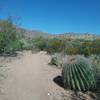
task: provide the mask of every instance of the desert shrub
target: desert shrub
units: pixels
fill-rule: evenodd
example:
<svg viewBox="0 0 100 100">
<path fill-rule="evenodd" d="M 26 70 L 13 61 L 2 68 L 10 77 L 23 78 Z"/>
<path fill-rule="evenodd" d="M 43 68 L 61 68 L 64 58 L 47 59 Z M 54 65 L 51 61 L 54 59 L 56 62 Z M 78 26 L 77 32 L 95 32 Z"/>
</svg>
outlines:
<svg viewBox="0 0 100 100">
<path fill-rule="evenodd" d="M 100 100 L 100 55 L 92 55 L 90 56 L 89 57 L 90 61 L 91 60 L 93 67 L 94 65 L 94 69 L 96 72 L 96 78 L 97 82 L 96 80 L 97 84 L 97 88 L 95 92 L 97 95 L 97 100 Z"/>
<path fill-rule="evenodd" d="M 75 55 L 79 54 L 80 50 L 78 47 L 69 47 L 65 48 L 65 53 L 69 55 Z"/>
<path fill-rule="evenodd" d="M 81 56 L 72 56 L 72 57 L 70 56 L 67 60 L 67 61 L 64 65 L 63 63 L 63 68 L 62 73 L 64 80 L 64 84 L 65 88 L 69 88 L 74 90 L 85 91 L 92 89 L 94 89 L 96 85 L 95 75 L 93 70 L 92 67 L 91 63 L 85 58 Z"/>
<path fill-rule="evenodd" d="M 75 55 L 80 54 L 80 50 L 81 52 L 80 48 L 81 50 L 80 42 L 74 41 L 67 41 L 66 44 L 65 49 L 64 47 L 65 54 L 70 55 Z"/>
<path fill-rule="evenodd" d="M 33 46 L 32 41 L 24 38 L 23 38 L 19 40 L 21 49 L 19 50 L 32 50 L 33 48 Z"/>
<path fill-rule="evenodd" d="M 92 55 L 90 56 L 89 57 L 89 58 L 94 66 L 95 71 L 96 69 L 97 74 L 100 74 L 100 55 Z"/>
<path fill-rule="evenodd" d="M 51 59 L 49 64 L 52 65 L 56 65 L 58 69 L 59 68 L 62 68 L 63 60 L 64 55 L 60 53 L 56 53 L 52 55 L 51 54 Z"/>
<path fill-rule="evenodd" d="M 7 43 L 6 44 L 6 39 L 4 33 L 2 32 L 0 32 L 0 53 L 2 53 L 4 49 L 4 47 L 5 47 Z"/>
<path fill-rule="evenodd" d="M 9 35 L 5 33 L 1 33 L 0 31 L 0 53 L 2 54 L 3 53 L 7 53 L 7 51 L 10 51 L 11 49 L 11 51 L 15 49 L 19 48 L 19 44 L 16 38 L 15 40 L 11 39 L 14 37 L 12 36 L 7 36 Z"/>
<path fill-rule="evenodd" d="M 65 42 L 63 41 L 66 41 L 58 38 L 51 38 L 53 39 L 48 39 L 47 44 L 46 52 L 47 51 L 49 53 L 53 53 L 60 52 L 64 51 L 65 46 Z"/>
<path fill-rule="evenodd" d="M 41 50 L 45 50 L 47 45 L 47 39 L 43 37 L 37 37 L 32 39 L 33 47 L 38 49 Z"/>
<path fill-rule="evenodd" d="M 58 59 L 56 55 L 52 55 L 51 60 L 49 64 L 52 65 L 54 65 L 58 66 Z"/>
<path fill-rule="evenodd" d="M 16 40 L 17 41 L 15 41 L 8 43 L 4 49 L 4 53 L 10 52 L 8 53 L 12 52 L 15 52 L 19 50 L 21 50 L 21 43 L 20 42 Z"/>
<path fill-rule="evenodd" d="M 17 26 L 13 25 L 13 23 L 11 19 L 7 19 L 5 20 L 0 20 L 0 52 L 1 56 L 3 54 L 11 54 L 15 53 L 16 50 L 19 50 L 21 45 L 19 41 L 18 42 L 18 38 L 16 32 L 16 27 Z"/>
<path fill-rule="evenodd" d="M 95 41 L 97 40 L 91 41 L 85 41 L 73 40 L 75 41 L 71 41 L 67 42 L 67 44 L 65 48 L 65 53 L 69 55 L 75 55 L 79 54 L 87 56 L 90 56 L 92 54 L 100 54 L 100 42 L 99 44 L 100 41 Z"/>
<path fill-rule="evenodd" d="M 86 41 L 82 43 L 82 52 L 81 53 L 87 56 L 89 56 L 93 54 L 100 54 L 100 41 L 95 40 L 93 41 Z"/>
<path fill-rule="evenodd" d="M 74 40 L 69 39 L 71 40 L 69 40 L 65 38 L 55 38 L 57 37 L 53 38 L 47 38 L 39 37 L 37 38 L 33 38 L 32 43 L 33 41 L 33 45 L 34 47 L 39 49 L 40 50 L 44 50 L 51 54 L 56 53 L 61 53 L 63 52 L 64 54 L 73 55 L 81 54 L 82 55 L 88 56 L 92 54 L 100 54 L 100 40 L 96 40 L 92 41 L 88 40 L 90 41 L 82 40 L 76 40 L 78 39 Z"/>
</svg>

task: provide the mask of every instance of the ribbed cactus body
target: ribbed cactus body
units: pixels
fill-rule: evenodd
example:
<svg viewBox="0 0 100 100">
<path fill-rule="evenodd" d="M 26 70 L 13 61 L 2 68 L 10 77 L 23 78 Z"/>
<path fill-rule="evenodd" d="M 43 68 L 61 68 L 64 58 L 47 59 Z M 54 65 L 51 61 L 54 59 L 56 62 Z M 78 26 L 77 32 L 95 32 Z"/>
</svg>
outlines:
<svg viewBox="0 0 100 100">
<path fill-rule="evenodd" d="M 90 63 L 88 63 L 88 61 L 83 57 L 77 56 L 79 57 L 74 58 L 76 57 L 73 57 L 69 58 L 67 63 L 64 64 L 63 68 L 63 72 L 64 84 L 65 88 L 69 88 L 74 90 L 85 91 L 90 90 L 88 89 L 94 88 L 95 84 L 95 79 Z"/>
</svg>

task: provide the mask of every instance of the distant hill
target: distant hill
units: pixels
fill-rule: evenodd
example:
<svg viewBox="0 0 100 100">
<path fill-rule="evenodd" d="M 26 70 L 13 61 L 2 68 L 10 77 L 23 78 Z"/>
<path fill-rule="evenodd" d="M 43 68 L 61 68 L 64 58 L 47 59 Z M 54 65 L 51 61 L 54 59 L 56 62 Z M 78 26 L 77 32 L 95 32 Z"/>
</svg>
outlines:
<svg viewBox="0 0 100 100">
<path fill-rule="evenodd" d="M 25 39 L 31 38 L 29 39 L 33 38 L 43 36 L 41 37 L 46 37 L 50 34 L 36 30 L 28 30 L 23 28 L 17 27 L 17 30 L 16 30 L 19 37 L 22 38 L 27 38 Z"/>
<path fill-rule="evenodd" d="M 65 38 L 78 39 L 84 39 L 88 40 L 98 38 L 100 39 L 100 35 L 90 34 L 92 33 L 76 33 L 70 32 L 70 33 L 56 34 L 52 34 L 48 36 L 51 37 L 56 37 L 61 38 Z"/>
<path fill-rule="evenodd" d="M 20 28 L 17 29 L 21 31 L 18 33 L 21 33 L 26 37 L 32 38 L 41 36 L 44 37 L 54 37 L 65 38 L 78 39 L 84 39 L 89 40 L 92 39 L 90 40 L 95 39 L 99 38 L 100 40 L 100 35 L 97 35 L 89 33 L 72 33 L 74 32 L 60 34 L 50 34 L 37 30 L 28 30 Z"/>
<path fill-rule="evenodd" d="M 48 33 L 45 33 L 38 30 L 27 30 L 29 38 L 30 37 L 36 37 L 40 36 L 47 37 L 48 35 Z"/>
</svg>

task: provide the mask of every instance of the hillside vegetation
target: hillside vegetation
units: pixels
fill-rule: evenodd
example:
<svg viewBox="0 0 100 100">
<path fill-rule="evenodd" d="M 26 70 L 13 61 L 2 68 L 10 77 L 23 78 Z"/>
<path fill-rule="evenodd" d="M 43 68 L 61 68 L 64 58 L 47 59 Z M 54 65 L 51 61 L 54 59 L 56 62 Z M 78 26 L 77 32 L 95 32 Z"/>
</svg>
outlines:
<svg viewBox="0 0 100 100">
<path fill-rule="evenodd" d="M 0 20 L 0 54 L 12 54 L 16 52 L 18 50 L 30 49 L 33 50 L 33 49 L 44 50 L 48 52 L 49 53 L 62 52 L 69 55 L 77 54 L 81 54 L 87 56 L 93 54 L 100 54 L 100 38 L 97 38 L 93 36 L 91 38 L 91 36 L 87 39 L 84 37 L 88 35 L 81 36 L 79 35 L 67 34 L 65 33 L 61 38 L 61 35 L 49 35 L 46 33 L 45 33 L 38 31 L 28 31 L 24 29 L 17 27 L 19 26 L 14 25 L 11 19 L 9 18 L 5 20 Z"/>
</svg>

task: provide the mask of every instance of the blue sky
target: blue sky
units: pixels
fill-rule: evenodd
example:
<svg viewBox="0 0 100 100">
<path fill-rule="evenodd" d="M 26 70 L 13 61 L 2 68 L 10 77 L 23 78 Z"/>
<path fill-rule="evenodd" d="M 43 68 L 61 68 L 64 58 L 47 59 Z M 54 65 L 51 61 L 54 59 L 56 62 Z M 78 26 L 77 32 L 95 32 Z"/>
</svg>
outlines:
<svg viewBox="0 0 100 100">
<path fill-rule="evenodd" d="M 5 18 L 8 16 L 13 16 L 14 20 L 19 22 L 20 24 L 21 22 L 21 27 L 23 27 L 29 29 L 34 29 L 50 33 L 56 33 L 73 32 L 77 32 L 82 33 L 86 32 L 100 34 L 100 0 L 0 0 L 0 18 Z"/>
</svg>

